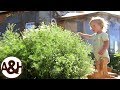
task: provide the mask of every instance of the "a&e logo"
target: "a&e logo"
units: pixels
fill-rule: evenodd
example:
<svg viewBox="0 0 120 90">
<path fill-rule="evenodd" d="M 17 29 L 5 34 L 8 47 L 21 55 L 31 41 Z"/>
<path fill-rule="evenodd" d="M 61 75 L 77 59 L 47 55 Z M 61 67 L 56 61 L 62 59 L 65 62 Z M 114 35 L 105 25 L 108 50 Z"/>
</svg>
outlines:
<svg viewBox="0 0 120 90">
<path fill-rule="evenodd" d="M 22 64 L 20 60 L 18 58 L 14 57 L 6 57 L 8 58 L 4 59 L 1 65 L 1 69 L 3 74 L 7 77 L 10 78 L 15 78 L 19 76 L 21 74 L 22 70 Z"/>
</svg>

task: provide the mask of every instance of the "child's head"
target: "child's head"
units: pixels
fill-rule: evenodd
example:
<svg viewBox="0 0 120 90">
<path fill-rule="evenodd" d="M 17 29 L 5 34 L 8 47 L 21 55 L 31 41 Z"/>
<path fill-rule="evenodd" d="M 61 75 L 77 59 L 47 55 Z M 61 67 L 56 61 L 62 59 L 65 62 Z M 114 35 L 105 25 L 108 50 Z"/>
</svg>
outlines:
<svg viewBox="0 0 120 90">
<path fill-rule="evenodd" d="M 90 25 L 90 26 L 94 32 L 97 32 L 101 30 L 101 31 L 106 32 L 107 31 L 107 27 L 108 23 L 107 22 L 104 18 L 98 17 L 92 17 L 92 18 L 89 23 Z"/>
</svg>

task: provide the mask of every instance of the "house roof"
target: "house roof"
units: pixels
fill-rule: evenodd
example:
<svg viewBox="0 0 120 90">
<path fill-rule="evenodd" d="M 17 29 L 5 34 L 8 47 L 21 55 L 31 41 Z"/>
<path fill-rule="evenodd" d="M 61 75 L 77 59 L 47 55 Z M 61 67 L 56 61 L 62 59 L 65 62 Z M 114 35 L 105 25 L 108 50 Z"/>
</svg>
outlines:
<svg viewBox="0 0 120 90">
<path fill-rule="evenodd" d="M 77 11 L 55 11 L 58 15 L 60 17 L 64 17 L 65 16 L 66 18 L 66 14 L 68 17 L 70 14 L 74 15 L 72 14 L 76 15 L 78 13 L 74 13 Z M 80 14 L 79 12 L 78 14 Z M 80 12 L 81 12 L 81 11 L 80 10 Z"/>
<path fill-rule="evenodd" d="M 0 11 L 0 13 L 3 13 L 8 11 Z"/>
<path fill-rule="evenodd" d="M 120 11 L 101 11 L 104 12 L 115 15 L 119 15 L 120 17 Z"/>
<path fill-rule="evenodd" d="M 120 11 L 85 11 L 82 13 L 67 13 L 66 15 L 62 16 L 61 17 L 61 18 L 74 17 L 79 16 L 92 14 L 93 12 L 93 14 L 96 13 L 104 13 L 113 15 L 118 16 L 120 16 Z"/>
</svg>

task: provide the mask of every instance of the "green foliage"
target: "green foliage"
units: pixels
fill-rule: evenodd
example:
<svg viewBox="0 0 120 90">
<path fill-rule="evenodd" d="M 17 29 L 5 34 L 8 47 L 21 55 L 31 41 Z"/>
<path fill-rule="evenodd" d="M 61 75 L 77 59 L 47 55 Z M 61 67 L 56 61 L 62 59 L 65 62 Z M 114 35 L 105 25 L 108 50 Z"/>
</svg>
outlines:
<svg viewBox="0 0 120 90">
<path fill-rule="evenodd" d="M 22 78 L 35 79 L 33 78 L 46 79 L 51 79 L 49 78 L 58 79 L 70 79 L 85 78 L 87 74 L 88 74 L 92 73 L 93 69 L 92 70 L 93 62 L 93 61 L 89 55 L 91 51 L 91 49 L 90 45 L 84 42 L 78 35 L 74 33 L 57 26 L 56 24 L 48 25 L 43 24 L 36 29 L 32 29 L 28 31 L 22 32 L 23 37 L 20 37 L 20 35 L 18 33 L 12 32 L 14 27 L 11 29 L 10 27 L 3 36 L 1 41 L 0 42 L 0 51 L 3 53 L 0 53 L 0 61 L 1 63 L 3 59 L 9 56 L 14 56 L 22 60 L 23 65 L 23 69 Z"/>
<path fill-rule="evenodd" d="M 110 57 L 110 61 L 109 66 L 113 68 L 114 69 L 116 69 L 119 73 L 120 71 L 120 53 L 115 53 L 117 54 L 111 54 Z"/>
<path fill-rule="evenodd" d="M 1 53 L 0 54 L 0 64 L 2 60 L 9 56 L 17 56 L 18 58 L 23 56 L 20 55 L 22 55 L 22 51 L 25 50 L 25 45 L 23 43 L 22 39 L 18 33 L 14 32 L 13 33 L 13 29 L 15 25 L 16 24 L 10 24 L 12 25 L 8 24 L 8 27 L 5 33 L 5 34 L 2 35 L 0 42 L 0 52 L 3 52 Z"/>
</svg>

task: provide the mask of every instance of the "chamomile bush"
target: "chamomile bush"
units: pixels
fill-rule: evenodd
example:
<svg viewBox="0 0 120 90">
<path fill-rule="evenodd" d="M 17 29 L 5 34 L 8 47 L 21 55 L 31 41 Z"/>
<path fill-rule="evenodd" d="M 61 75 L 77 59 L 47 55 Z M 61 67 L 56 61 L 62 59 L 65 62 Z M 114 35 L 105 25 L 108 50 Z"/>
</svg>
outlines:
<svg viewBox="0 0 120 90">
<path fill-rule="evenodd" d="M 3 35 L 1 40 L 0 41 L 0 52 L 3 52 L 1 53 L 0 54 L 0 61 L 1 63 L 3 59 L 9 56 L 14 56 L 18 58 L 22 61 L 23 65 L 23 69 L 22 78 L 33 79 L 79 79 L 86 78 L 86 74 L 87 75 L 93 72 L 93 67 L 92 69 L 93 63 L 93 61 L 89 55 L 91 51 L 91 46 L 83 41 L 82 41 L 81 37 L 74 33 L 68 30 L 63 29 L 63 28 L 56 25 L 57 24 L 47 25 L 43 24 L 36 29 L 33 28 L 33 29 L 22 32 L 22 38 L 19 33 L 12 32 L 13 30 L 13 28 L 8 28 L 5 34 Z"/>
</svg>

